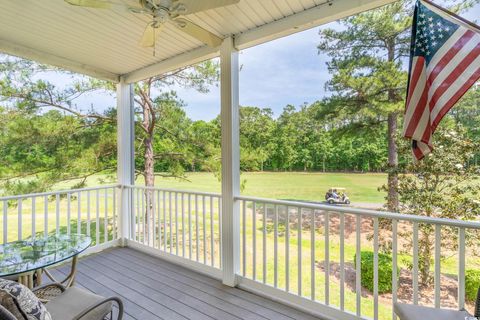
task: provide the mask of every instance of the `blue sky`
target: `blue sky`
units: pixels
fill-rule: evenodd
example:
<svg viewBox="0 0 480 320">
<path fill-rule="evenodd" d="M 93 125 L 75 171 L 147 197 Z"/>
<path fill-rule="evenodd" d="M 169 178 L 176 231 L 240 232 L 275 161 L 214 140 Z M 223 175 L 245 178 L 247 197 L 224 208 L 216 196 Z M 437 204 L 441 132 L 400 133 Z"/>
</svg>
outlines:
<svg viewBox="0 0 480 320">
<path fill-rule="evenodd" d="M 240 56 L 240 63 L 242 67 L 240 74 L 240 104 L 244 106 L 254 106 L 271 108 L 277 117 L 288 103 L 297 106 L 311 103 L 325 97 L 325 83 L 330 77 L 325 63 L 330 59 L 324 55 L 319 55 L 316 47 L 319 41 L 319 28 L 317 27 L 241 51 Z M 199 93 L 194 90 L 176 87 L 172 88 L 177 91 L 179 96 L 186 104 L 186 111 L 189 117 L 195 120 L 212 120 L 220 113 L 219 87 L 212 86 L 209 93 L 205 94 Z M 97 93 L 84 96 L 78 103 L 84 108 L 92 105 L 96 108 L 102 108 L 115 105 L 114 97 Z M 473 21 L 480 17 L 480 3 L 467 12 L 462 16 Z M 332 27 L 339 28 L 337 22 L 322 26 L 322 28 Z"/>
<path fill-rule="evenodd" d="M 328 59 L 324 56 L 319 56 L 316 47 L 319 40 L 318 32 L 319 28 L 315 28 L 241 51 L 239 57 L 241 67 L 240 76 L 240 105 L 247 106 L 270 107 L 276 115 L 280 114 L 284 106 L 291 104 L 296 106 L 306 103 L 310 103 L 321 98 L 325 95 L 324 86 L 329 77 L 325 63 Z M 220 110 L 219 99 L 219 91 L 218 87 L 212 87 L 208 94 L 200 94 L 192 90 L 185 90 L 177 88 L 180 96 L 187 104 L 187 112 L 192 119 L 199 119 L 208 120 L 217 116 Z"/>
<path fill-rule="evenodd" d="M 240 63 L 242 67 L 240 74 L 240 104 L 244 106 L 254 106 L 271 108 L 277 117 L 287 104 L 299 106 L 305 103 L 312 103 L 326 96 L 325 87 L 325 82 L 330 79 L 326 64 L 330 59 L 324 55 L 319 55 L 316 47 L 319 41 L 319 28 L 317 27 L 241 51 L 240 56 Z M 186 111 L 193 120 L 209 120 L 215 118 L 220 110 L 218 88 L 212 87 L 208 94 L 200 94 L 192 90 L 176 89 L 180 96 L 187 104 Z M 473 21 L 480 17 L 480 3 L 461 16 Z M 337 22 L 322 26 L 322 28 L 339 28 Z"/>
</svg>

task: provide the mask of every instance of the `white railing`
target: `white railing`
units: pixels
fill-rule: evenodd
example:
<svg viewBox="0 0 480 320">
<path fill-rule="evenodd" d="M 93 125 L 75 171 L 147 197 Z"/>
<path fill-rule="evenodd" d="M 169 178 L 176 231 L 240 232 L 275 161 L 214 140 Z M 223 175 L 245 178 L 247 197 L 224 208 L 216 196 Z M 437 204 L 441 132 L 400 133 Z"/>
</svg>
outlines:
<svg viewBox="0 0 480 320">
<path fill-rule="evenodd" d="M 132 212 L 130 216 L 130 224 L 131 230 L 129 240 L 187 260 L 217 269 L 221 269 L 221 198 L 220 194 L 201 192 L 194 192 L 138 186 L 126 186 L 132 197 Z"/>
<path fill-rule="evenodd" d="M 11 196 L 0 197 L 0 203 L 1 213 L 0 218 L 2 227 L 0 238 L 3 243 L 25 239 L 33 235 L 45 235 L 57 233 L 83 233 L 92 237 L 92 248 L 119 238 L 117 227 L 118 223 L 117 208 L 117 185 L 110 185 L 88 188 Z"/>
<path fill-rule="evenodd" d="M 265 292 L 285 301 L 341 319 L 368 318 L 379 319 L 396 318 L 391 306 L 398 301 L 417 304 L 460 309 L 465 307 L 465 282 L 466 252 L 470 251 L 465 242 L 466 235 L 472 235 L 479 232 L 480 223 L 391 213 L 338 206 L 331 206 L 289 201 L 281 201 L 243 196 L 236 199 L 241 202 L 240 273 L 240 285 L 248 289 Z M 419 227 L 428 228 L 432 228 L 434 294 L 431 302 L 431 294 L 419 285 Z M 392 263 L 391 282 L 392 286 L 391 293 L 381 296 L 379 292 L 379 248 L 381 243 L 388 243 Z M 361 254 L 364 250 L 373 252 L 373 290 L 369 293 L 361 284 Z M 445 277 L 457 283 L 457 297 L 455 305 L 440 298 L 450 288 L 442 288 L 442 281 Z M 456 248 L 445 244 L 453 238 L 456 242 Z M 448 276 L 442 273 L 442 263 L 446 264 Z M 401 277 L 402 297 L 398 296 L 400 281 Z M 411 287 L 411 296 L 405 293 L 407 287 Z M 452 262 L 456 264 L 452 275 Z"/>
<path fill-rule="evenodd" d="M 471 309 L 472 303 L 465 301 L 465 272 L 468 266 L 473 269 L 479 265 L 473 246 L 468 244 L 479 235 L 480 226 L 478 222 L 443 219 L 301 202 L 276 200 L 241 196 L 235 199 L 240 205 L 240 251 L 234 254 L 239 257 L 240 264 L 237 279 L 241 287 L 338 319 L 396 319 L 392 306 L 396 301 L 439 307 Z M 218 277 L 222 277 L 221 194 L 135 186 L 120 186 L 114 185 L 0 198 L 1 240 L 5 242 L 23 239 L 34 234 L 69 233 L 84 233 L 92 236 L 95 246 L 125 237 L 129 245 L 156 253 L 193 269 Z M 421 285 L 420 254 L 426 233 L 431 244 L 433 291 Z M 387 245 L 391 259 L 390 292 L 382 294 L 379 289 L 381 254 L 381 245 Z M 362 285 L 361 251 L 373 251 L 372 291 Z M 129 208 L 120 208 L 121 196 L 129 198 Z M 457 293 L 453 300 L 444 298 L 452 288 L 452 283 Z M 128 228 L 122 232 L 119 227 L 123 222 Z"/>
</svg>

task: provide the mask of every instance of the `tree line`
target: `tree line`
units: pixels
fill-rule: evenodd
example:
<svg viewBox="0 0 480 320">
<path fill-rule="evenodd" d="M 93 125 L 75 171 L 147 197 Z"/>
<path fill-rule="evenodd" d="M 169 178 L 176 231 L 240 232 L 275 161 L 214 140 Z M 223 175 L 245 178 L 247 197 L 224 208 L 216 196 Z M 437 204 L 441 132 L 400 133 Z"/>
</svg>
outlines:
<svg viewBox="0 0 480 320">
<path fill-rule="evenodd" d="M 116 111 L 113 107 L 102 113 L 83 117 L 52 107 L 42 111 L 22 100 L 23 104 L 0 106 L 0 178 L 4 189 L 14 193 L 22 193 L 46 190 L 59 181 L 76 179 L 80 188 L 92 174 L 114 172 L 116 167 Z M 356 123 L 325 119 L 324 113 L 329 104 L 322 102 L 296 107 L 287 105 L 279 116 L 275 117 L 271 109 L 248 106 L 240 107 L 240 126 L 241 170 L 246 171 L 325 171 L 384 172 L 387 168 L 386 164 L 388 153 L 385 137 L 388 125 L 366 127 L 359 131 Z M 186 114 L 183 103 L 172 91 L 163 95 L 157 106 L 159 112 L 162 116 L 158 125 L 158 132 L 151 137 L 155 162 L 153 168 L 155 175 L 162 176 L 185 177 L 185 172 L 200 171 L 218 172 L 220 164 L 220 117 L 210 121 L 193 121 Z M 446 120 L 450 126 L 462 126 L 467 138 L 476 140 L 480 138 L 478 126 L 480 119 L 480 87 L 473 87 Z M 142 150 L 146 133 L 141 118 L 137 117 L 136 167 L 138 175 L 143 173 L 145 165 L 145 158 Z M 400 162 L 409 163 L 410 155 L 406 147 Z M 469 161 L 478 163 L 479 153 Z"/>
</svg>

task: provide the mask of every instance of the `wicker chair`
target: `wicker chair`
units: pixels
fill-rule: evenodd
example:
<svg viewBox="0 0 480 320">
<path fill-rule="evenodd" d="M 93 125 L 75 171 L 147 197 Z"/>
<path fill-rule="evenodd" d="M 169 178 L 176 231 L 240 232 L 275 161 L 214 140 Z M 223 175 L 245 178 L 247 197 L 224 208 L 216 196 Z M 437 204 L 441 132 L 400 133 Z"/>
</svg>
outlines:
<svg viewBox="0 0 480 320">
<path fill-rule="evenodd" d="M 113 303 L 116 303 L 118 307 L 118 315 L 117 320 L 123 320 L 123 304 L 120 298 L 116 297 L 105 298 L 78 287 L 71 287 L 67 289 L 59 283 L 50 283 L 32 290 L 43 303 L 51 315 L 53 320 L 102 320 L 109 316 L 113 320 Z M 17 320 L 11 313 L 0 305 L 0 319 L 5 320 Z"/>
</svg>

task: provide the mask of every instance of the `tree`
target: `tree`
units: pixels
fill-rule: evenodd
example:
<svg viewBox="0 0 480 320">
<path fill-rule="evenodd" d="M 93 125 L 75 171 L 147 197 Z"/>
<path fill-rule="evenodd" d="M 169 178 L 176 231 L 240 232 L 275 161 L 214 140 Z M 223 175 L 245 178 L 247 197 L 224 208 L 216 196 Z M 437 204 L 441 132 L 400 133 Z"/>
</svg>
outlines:
<svg viewBox="0 0 480 320">
<path fill-rule="evenodd" d="M 328 117 L 345 120 L 348 125 L 361 128 L 381 125 L 387 121 L 388 161 L 388 209 L 394 211 L 398 210 L 397 176 L 398 156 L 396 139 L 398 116 L 403 107 L 406 82 L 406 72 L 402 65 L 402 58 L 407 56 L 410 40 L 409 30 L 411 23 L 411 16 L 412 10 L 409 4 L 404 2 L 397 2 L 378 9 L 359 14 L 340 21 L 342 27 L 340 31 L 328 28 L 320 31 L 321 41 L 318 47 L 319 51 L 327 53 L 332 59 L 328 64 L 329 70 L 334 75 L 326 87 L 335 94 L 326 100 L 328 108 L 318 115 L 322 118 Z"/>
<path fill-rule="evenodd" d="M 213 172 L 219 175 L 221 171 L 221 128 L 220 119 L 219 118 L 208 122 L 201 120 L 193 122 L 189 129 L 189 134 L 192 140 L 198 142 L 190 146 L 193 150 L 192 151 L 195 155 L 190 167 L 190 171 L 208 171 Z M 199 161 L 195 159 L 204 159 Z"/>
<path fill-rule="evenodd" d="M 341 27 L 335 29 L 329 28 L 320 30 L 321 41 L 318 47 L 320 53 L 325 53 L 331 57 L 328 67 L 333 76 L 326 88 L 333 92 L 332 97 L 326 99 L 328 107 L 318 114 L 321 119 L 326 117 L 340 119 L 346 126 L 355 126 L 357 130 L 374 126 L 381 126 L 385 121 L 387 125 L 386 135 L 388 146 L 388 160 L 387 164 L 388 180 L 388 189 L 387 206 L 390 211 L 398 211 L 399 207 L 398 190 L 398 162 L 397 131 L 398 119 L 404 108 L 404 101 L 407 78 L 405 59 L 409 56 L 411 19 L 413 11 L 413 1 L 399 1 L 389 5 L 353 16 L 340 21 Z M 470 1 L 451 1 L 451 11 L 459 12 L 472 6 L 477 0 Z"/>
<path fill-rule="evenodd" d="M 273 159 L 273 168 L 276 170 L 292 170 L 294 165 L 297 160 L 298 155 L 295 151 L 296 136 L 298 132 L 298 128 L 295 125 L 292 120 L 295 116 L 295 107 L 291 105 L 287 105 L 280 116 L 277 120 L 277 124 L 274 131 L 274 143 L 275 145 Z"/>
<path fill-rule="evenodd" d="M 59 74 L 59 70 L 17 58 L 2 56 L 0 60 L 0 95 L 3 106 L 0 110 L 0 120 L 2 124 L 0 131 L 0 166 L 0 188 L 7 192 L 15 194 L 35 192 L 47 190 L 60 181 L 71 180 L 78 180 L 75 186 L 80 187 L 84 185 L 88 177 L 99 172 L 113 172 L 116 166 L 116 110 L 107 108 L 102 113 L 89 108 L 82 109 L 75 104 L 81 96 L 92 91 L 100 90 L 100 82 L 80 76 L 70 79 L 71 74 L 61 73 L 65 78 L 71 80 L 64 88 L 60 88 L 45 80 L 46 75 Z"/>
<path fill-rule="evenodd" d="M 147 79 L 135 84 L 136 138 L 137 136 L 136 155 L 142 155 L 136 158 L 136 172 L 144 177 L 146 187 L 154 186 L 155 175 L 179 177 L 183 176 L 182 164 L 192 161 L 191 149 L 185 147 L 185 143 L 189 138 L 187 129 L 190 123 L 182 109 L 183 105 L 174 92 L 168 91 L 168 86 L 175 85 L 195 89 L 201 92 L 208 92 L 209 85 L 217 83 L 219 74 L 217 60 L 212 60 L 197 65 Z M 4 110 L 45 119 L 45 113 L 53 109 L 70 116 L 70 120 L 79 124 L 71 125 L 66 132 L 58 133 L 57 141 L 64 141 L 71 149 L 74 139 L 84 133 L 78 126 L 86 127 L 94 131 L 107 128 L 115 132 L 116 113 L 111 111 L 101 113 L 94 110 L 76 105 L 78 98 L 87 93 L 100 90 L 113 93 L 115 86 L 111 83 L 77 75 L 22 59 L 2 56 L 0 60 L 0 95 L 5 103 Z M 95 158 L 83 161 L 81 165 L 73 167 L 64 165 L 67 161 L 49 161 L 47 167 L 35 167 L 30 164 L 24 166 L 27 170 L 21 174 L 23 178 L 45 179 L 47 172 L 55 173 L 54 177 L 50 175 L 49 184 L 28 182 L 33 192 L 51 187 L 54 182 L 88 176 L 109 169 L 117 164 L 111 159 L 115 157 L 115 148 L 105 148 L 105 137 L 98 136 L 89 142 L 96 144 L 100 154 L 86 153 Z M 53 73 L 71 77 L 71 81 L 64 86 L 57 86 L 45 79 Z M 56 155 L 57 160 L 72 154 L 66 152 L 66 148 L 60 146 L 49 150 L 47 156 Z M 147 190 L 145 194 L 147 202 L 146 211 L 147 221 L 152 219 L 152 192 Z M 3 169 L 4 181 L 8 182 L 15 177 L 15 173 Z M 163 164 L 163 172 L 156 172 L 157 161 Z M 79 147 L 72 153 L 78 156 L 85 151 Z M 149 238 L 152 234 L 153 223 L 149 223 Z M 14 155 L 22 154 L 17 150 L 10 149 Z M 30 152 L 26 144 L 24 152 Z M 114 139 L 110 139 L 111 143 L 116 144 Z M 106 161 L 97 161 L 106 157 Z M 85 133 L 86 139 L 90 133 Z M 74 159 L 68 159 L 74 164 Z"/>
<path fill-rule="evenodd" d="M 466 135 L 471 139 L 475 141 L 480 141 L 480 107 L 479 109 L 480 101 L 480 83 L 470 88 L 457 104 L 446 116 L 451 117 L 455 120 L 455 122 L 462 125 L 466 132 Z M 480 156 L 480 151 L 477 151 L 474 156 L 472 161 L 475 165 L 479 164 Z"/>
<path fill-rule="evenodd" d="M 218 65 L 216 61 L 211 60 L 195 66 L 182 68 L 176 71 L 150 78 L 135 84 L 135 93 L 136 113 L 138 128 L 137 133 L 138 143 L 136 148 L 138 154 L 142 154 L 142 164 L 137 169 L 137 174 L 143 175 L 146 186 L 154 186 L 155 176 L 170 176 L 180 178 L 184 175 L 181 166 L 172 165 L 164 167 L 166 172 L 155 172 L 155 160 L 168 158 L 177 160 L 189 161 L 188 149 L 180 150 L 178 147 L 183 146 L 191 138 L 188 133 L 189 120 L 182 109 L 184 106 L 175 93 L 168 90 L 170 86 L 176 85 L 186 88 L 192 88 L 200 92 L 208 92 L 210 85 L 216 84 L 219 76 Z M 176 148 L 163 148 L 155 150 L 155 136 L 160 139 L 167 138 L 170 143 L 179 142 Z M 157 144 L 161 144 L 161 140 L 157 140 Z"/>
<path fill-rule="evenodd" d="M 263 171 L 265 166 L 265 162 L 270 159 L 273 148 L 273 132 L 275 128 L 275 122 L 273 119 L 273 113 L 271 109 L 267 108 L 262 109 L 257 107 L 244 106 L 240 108 L 240 135 L 241 157 L 242 170 L 258 170 Z"/>
<path fill-rule="evenodd" d="M 198 162 L 202 159 L 193 159 L 186 145 L 191 144 L 199 146 L 188 134 L 189 121 L 182 109 L 183 104 L 178 98 L 175 93 L 168 90 L 169 86 L 177 85 L 186 88 L 192 88 L 200 92 L 208 92 L 209 86 L 217 83 L 219 76 L 218 61 L 210 60 L 194 66 L 182 68 L 172 72 L 150 78 L 135 84 L 135 95 L 134 99 L 136 107 L 137 126 L 136 133 L 138 143 L 136 145 L 136 154 L 142 154 L 141 158 L 136 161 L 136 173 L 144 177 L 145 186 L 152 188 L 155 184 L 155 176 L 184 178 L 182 162 Z M 145 193 L 146 207 L 144 216 L 147 223 L 147 236 L 149 243 L 153 243 L 154 213 L 153 191 L 146 188 Z M 162 166 L 167 172 L 156 171 L 156 163 L 160 160 L 168 165 Z"/>
<path fill-rule="evenodd" d="M 480 203 L 478 199 L 480 195 L 480 184 L 475 182 L 479 180 L 480 167 L 470 164 L 475 151 L 480 147 L 479 142 L 474 142 L 466 137 L 464 130 L 459 126 L 455 127 L 443 125 L 435 134 L 435 150 L 420 162 L 407 164 L 399 178 L 399 186 L 400 212 L 430 217 L 469 220 L 477 219 L 480 214 Z M 432 278 L 430 270 L 432 253 L 434 249 L 434 234 L 433 225 L 420 223 L 419 228 L 419 268 L 421 282 L 426 285 L 431 283 Z M 458 231 L 454 228 L 442 228 L 442 234 L 443 244 L 449 248 L 455 248 L 458 242 L 457 237 Z M 402 147 L 404 152 L 410 152 L 410 146 L 405 143 Z M 476 234 L 468 234 L 471 239 Z"/>
</svg>

